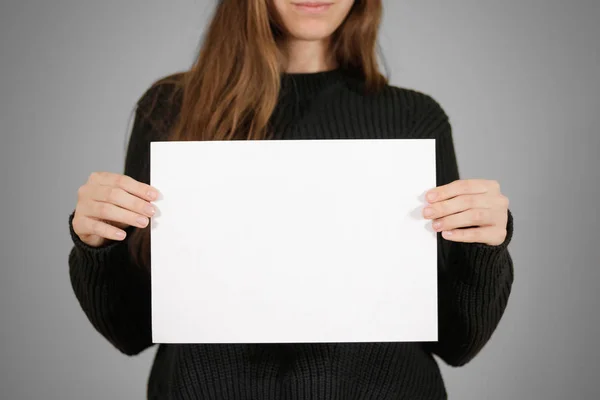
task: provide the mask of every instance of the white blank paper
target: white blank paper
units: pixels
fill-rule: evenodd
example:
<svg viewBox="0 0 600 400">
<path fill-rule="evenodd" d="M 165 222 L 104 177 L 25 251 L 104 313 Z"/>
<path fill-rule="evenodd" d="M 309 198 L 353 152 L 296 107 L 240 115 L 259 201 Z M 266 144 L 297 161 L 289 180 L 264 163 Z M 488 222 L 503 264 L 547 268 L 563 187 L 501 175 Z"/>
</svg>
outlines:
<svg viewBox="0 0 600 400">
<path fill-rule="evenodd" d="M 162 142 L 151 142 L 151 184 L 162 193 L 155 203 L 158 210 L 151 227 L 152 329 L 154 343 L 235 343 L 437 341 L 437 254 L 436 235 L 422 216 L 424 192 L 436 186 L 434 139 L 412 140 L 388 139 L 384 140 L 338 140 Z"/>
</svg>

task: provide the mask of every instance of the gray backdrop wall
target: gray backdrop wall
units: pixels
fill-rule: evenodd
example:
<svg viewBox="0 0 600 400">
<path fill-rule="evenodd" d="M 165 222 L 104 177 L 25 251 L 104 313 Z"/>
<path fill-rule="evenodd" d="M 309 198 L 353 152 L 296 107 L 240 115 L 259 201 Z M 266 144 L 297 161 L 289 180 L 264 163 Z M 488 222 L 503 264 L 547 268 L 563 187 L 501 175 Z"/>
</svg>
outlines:
<svg viewBox="0 0 600 400">
<path fill-rule="evenodd" d="M 517 270 L 514 291 L 502 324 L 481 354 L 471 364 L 459 369 L 442 368 L 451 399 L 599 399 L 600 321 L 599 311 L 600 243 L 597 233 L 600 188 L 600 28 L 600 0 L 460 0 L 387 1 L 380 40 L 395 84 L 420 90 L 436 97 L 451 117 L 462 176 L 498 179 L 512 202 L 516 232 L 511 248 Z M 71 246 L 66 221 L 76 202 L 76 190 L 93 170 L 121 172 L 132 107 L 145 88 L 158 77 L 190 66 L 214 0 L 127 1 L 53 0 L 3 0 L 0 5 L 0 186 L 1 190 L 0 363 L 0 399 L 142 399 L 154 348 L 133 359 L 120 354 L 95 332 L 79 308 L 68 281 L 67 256 Z"/>
</svg>

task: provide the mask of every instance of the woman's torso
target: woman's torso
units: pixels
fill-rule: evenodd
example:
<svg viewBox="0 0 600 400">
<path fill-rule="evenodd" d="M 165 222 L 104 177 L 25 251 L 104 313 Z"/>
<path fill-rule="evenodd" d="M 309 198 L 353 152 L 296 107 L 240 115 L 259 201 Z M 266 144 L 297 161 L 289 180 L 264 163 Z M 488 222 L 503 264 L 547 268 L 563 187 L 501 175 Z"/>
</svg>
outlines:
<svg viewBox="0 0 600 400">
<path fill-rule="evenodd" d="M 151 399 L 326 399 L 330 400 L 373 399 L 445 399 L 446 394 L 438 366 L 431 354 L 419 343 L 341 343 L 337 344 L 190 344 L 186 345 L 164 344 L 159 347 L 149 380 L 148 394 Z M 273 140 L 431 138 L 434 127 L 444 122 L 445 116 L 432 98 L 420 92 L 388 86 L 378 93 L 369 95 L 362 94 L 359 84 L 354 83 L 337 71 L 284 77 L 281 99 L 272 117 Z"/>
</svg>

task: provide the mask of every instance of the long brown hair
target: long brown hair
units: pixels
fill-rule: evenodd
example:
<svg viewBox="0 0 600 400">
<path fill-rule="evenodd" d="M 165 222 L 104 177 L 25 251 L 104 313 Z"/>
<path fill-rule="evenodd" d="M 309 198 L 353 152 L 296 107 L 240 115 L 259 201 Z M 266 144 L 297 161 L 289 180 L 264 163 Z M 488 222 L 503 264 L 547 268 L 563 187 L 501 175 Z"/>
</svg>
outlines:
<svg viewBox="0 0 600 400">
<path fill-rule="evenodd" d="M 270 138 L 269 122 L 278 100 L 281 80 L 283 55 L 279 44 L 284 38 L 276 17 L 271 0 L 220 0 L 212 19 L 195 63 L 189 71 L 157 82 L 156 84 L 170 83 L 176 85 L 181 96 L 177 119 L 168 132 L 169 140 L 185 141 L 210 140 L 261 140 Z M 365 90 L 374 91 L 386 84 L 387 80 L 379 71 L 377 59 L 377 39 L 382 11 L 382 0 L 356 0 L 346 19 L 331 37 L 331 51 L 338 66 L 363 81 Z M 135 230 L 130 241 L 130 250 L 136 263 L 149 268 L 150 264 L 149 227 Z"/>
</svg>

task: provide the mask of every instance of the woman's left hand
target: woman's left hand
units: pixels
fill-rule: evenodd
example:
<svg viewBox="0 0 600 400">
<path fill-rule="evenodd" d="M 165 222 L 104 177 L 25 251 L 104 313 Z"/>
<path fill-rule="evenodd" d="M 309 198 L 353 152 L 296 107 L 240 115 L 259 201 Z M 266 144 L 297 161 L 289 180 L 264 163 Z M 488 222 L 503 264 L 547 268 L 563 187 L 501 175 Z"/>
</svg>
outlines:
<svg viewBox="0 0 600 400">
<path fill-rule="evenodd" d="M 433 220 L 432 227 L 437 232 L 441 232 L 445 239 L 458 242 L 481 243 L 494 246 L 502 244 L 507 236 L 507 226 L 509 199 L 501 193 L 499 182 L 490 180 L 469 179 L 471 180 L 457 180 L 451 183 L 433 189 L 428 192 L 426 198 L 430 204 L 423 209 L 424 218 Z"/>
</svg>

